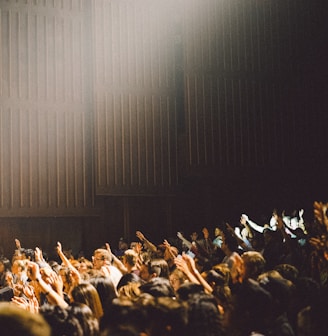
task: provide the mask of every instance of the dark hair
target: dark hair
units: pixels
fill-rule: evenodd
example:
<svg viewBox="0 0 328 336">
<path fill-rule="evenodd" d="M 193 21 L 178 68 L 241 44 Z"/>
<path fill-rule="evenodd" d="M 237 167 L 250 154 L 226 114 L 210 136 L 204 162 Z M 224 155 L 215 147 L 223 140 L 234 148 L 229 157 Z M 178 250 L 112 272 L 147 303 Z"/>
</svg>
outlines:
<svg viewBox="0 0 328 336">
<path fill-rule="evenodd" d="M 110 305 L 111 305 L 113 300 L 117 297 L 117 292 L 113 283 L 111 279 L 107 277 L 101 276 L 97 277 L 92 277 L 89 279 L 89 283 L 93 285 L 96 289 L 98 293 L 104 311 L 106 311 Z"/>
<path fill-rule="evenodd" d="M 186 334 L 198 336 L 219 336 L 223 334 L 222 318 L 218 309 L 217 303 L 213 295 L 202 292 L 198 292 L 190 295 L 187 302 L 188 310 L 188 321 Z"/>
<path fill-rule="evenodd" d="M 169 267 L 167 261 L 161 258 L 157 258 L 159 259 L 155 259 L 151 260 L 150 265 L 150 274 L 154 274 L 155 273 L 158 277 L 169 278 Z"/>
<path fill-rule="evenodd" d="M 202 285 L 190 282 L 185 282 L 187 283 L 182 284 L 177 291 L 178 296 L 181 300 L 186 301 L 188 300 L 189 296 L 190 296 L 194 294 L 204 292 L 204 289 Z"/>
<path fill-rule="evenodd" d="M 118 298 L 113 300 L 112 304 L 102 317 L 100 321 L 100 327 L 101 335 L 139 335 L 142 331 L 144 333 L 147 322 L 147 318 L 146 313 L 142 306 L 138 306 L 130 300 Z M 123 329 L 131 333 L 122 334 Z"/>
<path fill-rule="evenodd" d="M 140 289 L 142 293 L 148 293 L 155 297 L 174 297 L 175 295 L 174 290 L 169 280 L 165 278 L 160 277 L 157 277 L 153 278 L 148 282 L 140 286 Z"/>
<path fill-rule="evenodd" d="M 130 283 L 143 283 L 143 281 L 137 274 L 133 273 L 127 273 L 122 276 L 116 287 L 118 291 L 121 287 L 122 287 Z"/>
<path fill-rule="evenodd" d="M 62 335 L 79 336 L 83 336 L 83 331 L 78 319 L 67 309 L 63 308 L 59 306 L 51 305 L 46 304 L 40 307 L 40 313 L 48 323 L 50 326 L 52 331 L 51 334 L 53 336 Z"/>
<path fill-rule="evenodd" d="M 0 264 L 1 262 L 4 266 L 4 272 L 11 271 L 11 264 L 10 260 L 5 257 L 1 257 L 0 260 Z"/>
<path fill-rule="evenodd" d="M 99 332 L 99 325 L 98 320 L 94 317 L 93 313 L 89 307 L 85 304 L 81 303 L 77 303 L 73 302 L 69 307 L 69 310 L 75 318 L 77 318 L 83 331 L 83 335 L 93 336 L 97 336 Z"/>
</svg>

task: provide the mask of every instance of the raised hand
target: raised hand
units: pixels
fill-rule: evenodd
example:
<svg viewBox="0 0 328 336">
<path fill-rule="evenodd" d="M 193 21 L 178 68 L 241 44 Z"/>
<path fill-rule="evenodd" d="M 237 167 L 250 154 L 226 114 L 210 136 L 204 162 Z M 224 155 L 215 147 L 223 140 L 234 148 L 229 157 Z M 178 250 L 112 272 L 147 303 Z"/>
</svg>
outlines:
<svg viewBox="0 0 328 336">
<path fill-rule="evenodd" d="M 109 243 L 105 243 L 106 248 L 109 253 L 112 254 L 111 248 Z"/>
<path fill-rule="evenodd" d="M 166 247 L 164 248 L 170 249 L 171 246 L 169 242 L 165 239 L 163 242 L 163 245 Z"/>
<path fill-rule="evenodd" d="M 187 260 L 185 260 L 180 256 L 178 256 L 178 257 L 174 259 L 174 262 L 177 268 L 183 272 L 183 273 L 187 275 L 190 271 L 189 267 L 186 261 Z"/>
<path fill-rule="evenodd" d="M 15 241 L 16 250 L 17 248 L 18 250 L 21 249 L 21 244 L 20 240 L 16 238 Z"/>
<path fill-rule="evenodd" d="M 59 255 L 62 251 L 62 244 L 58 241 L 56 246 L 56 250 Z"/>
<path fill-rule="evenodd" d="M 142 232 L 140 231 L 136 231 L 136 237 L 142 241 L 144 241 L 146 239 Z"/>
<path fill-rule="evenodd" d="M 38 313 L 39 309 L 39 303 L 35 296 L 31 299 L 27 299 L 23 297 L 20 297 L 16 296 L 12 298 L 11 302 L 20 308 L 30 312 L 33 313 Z"/>
<path fill-rule="evenodd" d="M 177 236 L 179 239 L 183 239 L 184 237 L 181 232 L 177 232 Z"/>
<path fill-rule="evenodd" d="M 44 261 L 43 254 L 42 255 L 42 250 L 40 248 L 36 247 L 35 250 L 34 254 L 35 258 L 35 261 Z"/>
<path fill-rule="evenodd" d="M 196 269 L 196 267 L 195 260 L 190 256 L 184 253 L 183 252 L 182 259 L 186 262 L 189 269 L 190 270 L 192 271 Z"/>
</svg>

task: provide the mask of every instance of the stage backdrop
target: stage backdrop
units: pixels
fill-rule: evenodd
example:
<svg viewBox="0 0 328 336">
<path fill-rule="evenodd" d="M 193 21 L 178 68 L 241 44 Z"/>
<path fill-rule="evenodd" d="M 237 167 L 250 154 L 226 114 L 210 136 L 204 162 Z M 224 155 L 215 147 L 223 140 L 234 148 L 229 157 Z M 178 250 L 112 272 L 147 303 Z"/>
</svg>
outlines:
<svg viewBox="0 0 328 336">
<path fill-rule="evenodd" d="M 178 229 L 188 233 L 206 226 L 211 228 L 225 220 L 237 222 L 241 211 L 262 220 L 276 207 L 284 208 L 305 207 L 310 219 L 312 200 L 325 200 L 327 187 L 325 175 L 327 167 L 327 52 L 325 46 L 327 24 L 324 15 L 327 6 L 326 1 L 284 0 L 266 1 L 220 0 L 96 0 L 18 0 L 0 2 L 0 240 L 1 252 L 10 256 L 14 248 L 14 238 L 19 238 L 25 247 L 41 246 L 52 255 L 57 240 L 76 254 L 82 251 L 89 256 L 93 249 L 108 241 L 115 247 L 120 236 L 134 241 L 138 228 L 156 242 L 175 235 Z"/>
</svg>

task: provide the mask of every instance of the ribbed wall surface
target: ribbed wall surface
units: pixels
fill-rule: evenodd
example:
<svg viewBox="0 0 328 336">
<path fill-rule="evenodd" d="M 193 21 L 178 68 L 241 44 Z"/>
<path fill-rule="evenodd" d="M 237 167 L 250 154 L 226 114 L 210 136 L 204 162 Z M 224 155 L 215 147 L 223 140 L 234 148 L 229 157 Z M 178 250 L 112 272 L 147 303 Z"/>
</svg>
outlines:
<svg viewBox="0 0 328 336">
<path fill-rule="evenodd" d="M 90 159 L 91 153 L 90 141 L 91 137 L 88 122 L 87 106 L 91 104 L 86 93 L 87 74 L 85 65 L 86 47 L 84 13 L 85 9 L 81 0 L 69 1 L 1 1 L 1 47 L 0 122 L 1 133 L 0 138 L 0 209 L 14 209 L 19 213 L 20 209 L 31 209 L 82 208 L 92 204 Z"/>
<path fill-rule="evenodd" d="M 322 46 L 325 42 L 324 11 L 305 0 L 250 1 L 240 0 L 94 0 L 0 1 L 1 52 L 0 57 L 0 212 L 7 215 L 22 211 L 25 215 L 39 210 L 45 214 L 57 209 L 68 212 L 94 208 L 94 198 L 98 195 L 167 195 L 177 190 L 183 178 L 228 168 L 285 166 L 292 160 L 311 154 L 313 148 L 320 152 L 327 144 L 326 128 L 327 122 L 327 82 L 322 79 L 322 72 L 327 73 Z M 318 1 L 317 6 L 326 2 Z"/>
<path fill-rule="evenodd" d="M 323 22 L 317 9 L 313 10 L 313 4 L 307 1 L 248 1 L 238 0 L 232 1 L 192 0 L 184 3 L 184 32 L 186 120 L 189 152 L 188 162 L 191 172 L 202 168 L 237 167 L 263 167 L 272 165 L 289 165 L 295 157 L 309 154 L 315 148 L 319 146 L 324 133 L 320 120 L 324 116 L 322 106 L 317 105 L 317 97 L 323 93 L 327 84 L 318 81 L 319 67 L 313 73 L 309 73 L 310 58 L 317 53 L 320 41 L 317 34 L 324 28 L 318 25 Z"/>
<path fill-rule="evenodd" d="M 173 1 L 120 1 L 98 0 L 94 5 L 95 35 L 94 33 L 95 106 L 96 190 L 98 194 L 156 193 L 170 190 L 177 182 L 177 122 L 175 64 L 175 26 Z"/>
</svg>

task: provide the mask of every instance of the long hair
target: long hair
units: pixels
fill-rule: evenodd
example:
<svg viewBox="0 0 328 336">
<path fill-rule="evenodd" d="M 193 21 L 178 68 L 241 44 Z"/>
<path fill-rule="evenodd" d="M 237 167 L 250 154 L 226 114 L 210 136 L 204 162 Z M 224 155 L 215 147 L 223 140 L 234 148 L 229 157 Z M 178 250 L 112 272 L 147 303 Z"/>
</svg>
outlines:
<svg viewBox="0 0 328 336">
<path fill-rule="evenodd" d="M 95 287 L 89 283 L 81 283 L 73 289 L 71 295 L 73 299 L 74 303 L 75 302 L 83 303 L 90 307 L 90 308 L 94 315 L 98 320 L 102 317 L 103 313 L 103 309 L 99 295 Z"/>
<path fill-rule="evenodd" d="M 73 316 L 78 319 L 84 335 L 93 336 L 97 336 L 99 333 L 99 322 L 91 310 L 86 304 L 80 303 L 75 302 L 75 303 L 70 304 L 69 309 Z"/>
</svg>

